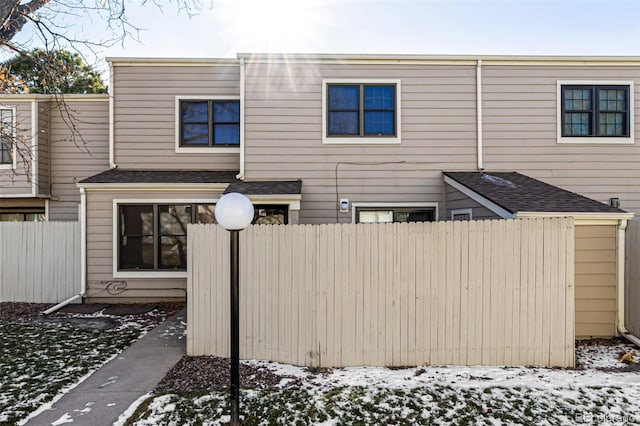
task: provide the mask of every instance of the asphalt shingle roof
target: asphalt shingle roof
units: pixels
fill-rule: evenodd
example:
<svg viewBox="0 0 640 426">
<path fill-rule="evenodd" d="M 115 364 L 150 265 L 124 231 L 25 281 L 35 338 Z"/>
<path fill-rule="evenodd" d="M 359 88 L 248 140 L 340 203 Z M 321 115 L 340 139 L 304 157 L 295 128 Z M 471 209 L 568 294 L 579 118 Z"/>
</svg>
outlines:
<svg viewBox="0 0 640 426">
<path fill-rule="evenodd" d="M 624 213 L 622 210 L 546 183 L 536 179 L 514 172 L 444 172 L 445 175 L 512 213 L 523 212 L 559 212 Z"/>
<path fill-rule="evenodd" d="M 80 183 L 183 183 L 187 184 L 192 183 L 230 183 L 236 181 L 236 176 L 239 171 L 187 171 L 179 170 L 171 171 L 165 170 L 161 171 L 151 170 L 124 170 L 116 168 L 102 172 L 96 175 L 81 180 Z"/>
<path fill-rule="evenodd" d="M 248 195 L 265 195 L 288 194 L 301 194 L 302 184 L 302 180 L 296 180 L 292 181 L 256 181 L 254 182 L 238 181 L 231 183 L 223 193 L 227 193 L 236 192 Z"/>
</svg>

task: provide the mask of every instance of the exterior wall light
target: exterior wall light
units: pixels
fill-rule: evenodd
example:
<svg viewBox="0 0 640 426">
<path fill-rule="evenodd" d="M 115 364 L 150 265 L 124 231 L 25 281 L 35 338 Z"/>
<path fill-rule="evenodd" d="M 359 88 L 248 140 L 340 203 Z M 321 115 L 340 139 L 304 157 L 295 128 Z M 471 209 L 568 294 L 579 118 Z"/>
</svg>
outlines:
<svg viewBox="0 0 640 426">
<path fill-rule="evenodd" d="M 215 208 L 215 217 L 219 225 L 230 232 L 230 335 L 230 403 L 231 425 L 240 425 L 239 412 L 239 392 L 240 386 L 239 363 L 239 232 L 251 224 L 254 216 L 254 208 L 250 200 L 244 195 L 237 193 L 230 193 L 221 197 Z"/>
</svg>

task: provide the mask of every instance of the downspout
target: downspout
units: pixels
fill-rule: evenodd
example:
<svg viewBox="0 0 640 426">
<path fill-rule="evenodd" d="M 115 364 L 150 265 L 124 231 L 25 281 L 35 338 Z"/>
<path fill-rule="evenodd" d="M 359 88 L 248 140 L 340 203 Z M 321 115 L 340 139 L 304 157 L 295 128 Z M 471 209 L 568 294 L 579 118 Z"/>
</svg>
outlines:
<svg viewBox="0 0 640 426">
<path fill-rule="evenodd" d="M 477 116 L 477 167 L 479 171 L 484 171 L 483 160 L 483 125 L 482 102 L 482 60 L 478 58 L 476 69 L 476 84 Z"/>
<path fill-rule="evenodd" d="M 114 67 L 112 62 L 109 62 L 109 85 L 108 89 L 109 103 L 109 160 L 110 168 L 113 169 L 117 167 L 115 163 L 115 141 L 114 114 L 115 110 L 114 99 Z"/>
<path fill-rule="evenodd" d="M 239 174 L 235 177 L 240 180 L 244 180 L 245 168 L 245 58 L 240 58 L 240 130 L 240 144 L 239 167 Z"/>
<path fill-rule="evenodd" d="M 625 259 L 625 232 L 628 221 L 626 220 L 620 220 L 618 225 L 617 234 L 617 315 L 617 330 L 622 336 L 631 342 L 640 347 L 640 338 L 633 335 L 626 329 L 625 322 Z"/>
<path fill-rule="evenodd" d="M 32 197 L 37 197 L 38 193 L 38 123 L 38 100 L 32 101 L 31 121 L 31 155 L 32 159 L 31 163 L 32 167 L 31 174 L 32 193 Z"/>
<path fill-rule="evenodd" d="M 86 263 L 87 259 L 86 248 L 86 215 L 87 209 L 85 188 L 80 188 L 81 203 L 80 204 L 80 215 L 79 219 L 80 225 L 80 283 L 80 292 L 66 300 L 44 311 L 43 314 L 47 315 L 65 306 L 74 301 L 83 297 L 86 291 Z"/>
</svg>

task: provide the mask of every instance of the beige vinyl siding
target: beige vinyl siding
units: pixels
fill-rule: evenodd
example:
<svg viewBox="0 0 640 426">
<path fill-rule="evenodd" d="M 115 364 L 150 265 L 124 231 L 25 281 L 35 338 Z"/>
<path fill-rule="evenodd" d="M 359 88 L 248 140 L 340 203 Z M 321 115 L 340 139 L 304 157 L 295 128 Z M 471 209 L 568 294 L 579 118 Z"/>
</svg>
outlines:
<svg viewBox="0 0 640 426">
<path fill-rule="evenodd" d="M 78 208 L 80 196 L 76 183 L 83 178 L 97 174 L 109 168 L 108 153 L 108 99 L 105 94 L 104 100 L 81 101 L 65 100 L 67 107 L 71 112 L 71 116 L 59 108 L 52 102 L 52 108 L 50 117 L 51 125 L 50 145 L 51 149 L 51 185 L 50 220 L 77 220 Z M 70 124 L 76 127 L 82 137 L 72 141 L 71 136 Z"/>
<path fill-rule="evenodd" d="M 580 338 L 597 337 L 610 337 L 616 335 L 616 226 L 606 225 L 577 225 L 575 229 L 575 260 L 576 288 L 575 292 L 576 326 L 576 337 Z"/>
<path fill-rule="evenodd" d="M 293 179 L 302 178 L 304 185 L 300 215 L 300 223 L 351 222 L 351 212 L 337 214 L 337 200 L 346 197 L 352 202 L 443 202 L 445 197 L 441 170 L 467 170 L 475 164 L 476 121 L 475 116 L 475 67 L 469 66 L 340 64 L 258 64 L 249 62 L 246 66 L 245 118 L 246 176 L 248 180 Z M 364 79 L 401 79 L 401 145 L 362 145 L 354 137 L 354 145 L 328 145 L 322 143 L 322 80 L 335 78 Z"/>
<path fill-rule="evenodd" d="M 113 300 L 129 301 L 141 298 L 146 300 L 175 299 L 184 299 L 186 290 L 186 278 L 114 278 L 113 269 L 113 199 L 119 199 L 134 200 L 141 203 L 153 203 L 159 200 L 211 200 L 219 198 L 221 194 L 211 190 L 193 191 L 176 190 L 170 191 L 151 191 L 147 190 L 133 191 L 97 191 L 87 190 L 87 296 L 91 302 L 97 302 L 103 300 Z M 107 286 L 113 282 L 123 283 L 126 291 L 116 294 L 110 294 L 107 290 Z"/>
<path fill-rule="evenodd" d="M 600 201 L 607 202 L 612 197 L 620 197 L 622 209 L 640 214 L 640 191 L 638 187 L 640 180 L 640 90 L 640 67 L 582 66 L 488 66 L 483 66 L 483 110 L 484 166 L 486 170 L 501 171 L 516 171 Z M 588 81 L 600 80 L 615 81 L 634 81 L 635 97 L 632 101 L 635 108 L 635 145 L 597 144 L 588 141 L 582 144 L 557 144 L 557 80 Z"/>
<path fill-rule="evenodd" d="M 239 66 L 115 66 L 114 68 L 115 122 L 115 161 L 118 167 L 124 169 L 184 169 L 237 170 L 239 166 L 239 154 L 219 152 L 208 154 L 175 153 L 175 123 L 176 117 L 175 96 L 201 96 L 205 99 L 209 96 L 240 96 L 239 77 Z"/>
<path fill-rule="evenodd" d="M 0 106 L 4 108 L 15 108 L 15 140 L 17 145 L 16 158 L 16 169 L 0 169 L 0 194 L 3 196 L 32 194 L 31 171 L 32 150 L 31 145 L 32 138 L 31 129 L 32 102 L 7 102 L 0 100 Z"/>
<path fill-rule="evenodd" d="M 50 195 L 50 190 L 51 177 L 50 168 L 50 144 L 51 140 L 50 117 L 51 107 L 50 102 L 41 101 L 37 102 L 38 114 L 37 140 L 38 146 L 37 163 L 38 167 L 37 176 L 37 195 Z"/>
<path fill-rule="evenodd" d="M 451 220 L 451 211 L 458 209 L 472 209 L 472 220 L 501 219 L 498 215 L 449 185 L 446 185 L 446 210 L 443 219 L 446 220 Z"/>
</svg>

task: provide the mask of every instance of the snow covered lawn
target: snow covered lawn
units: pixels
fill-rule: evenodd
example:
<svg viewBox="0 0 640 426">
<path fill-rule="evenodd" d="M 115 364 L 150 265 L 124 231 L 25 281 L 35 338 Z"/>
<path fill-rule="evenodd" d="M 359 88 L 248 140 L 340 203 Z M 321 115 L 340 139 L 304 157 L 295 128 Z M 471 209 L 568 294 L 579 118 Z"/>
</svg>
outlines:
<svg viewBox="0 0 640 426">
<path fill-rule="evenodd" d="M 517 367 L 419 367 L 400 369 L 374 368 L 346 368 L 313 372 L 297 367 L 259 361 L 246 361 L 244 365 L 267 370 L 283 377 L 278 385 L 243 390 L 241 394 L 241 411 L 245 425 L 271 424 L 296 425 L 320 424 L 324 425 L 343 424 L 557 424 L 624 424 L 640 422 L 640 372 L 638 363 L 625 364 L 617 360 L 620 353 L 638 350 L 619 340 L 612 344 L 580 345 L 576 352 L 581 368 L 573 370 Z M 182 425 L 218 425 L 229 421 L 227 393 L 223 388 L 211 391 L 188 394 L 169 393 L 154 396 L 143 402 L 127 424 L 136 425 L 177 424 Z"/>
<path fill-rule="evenodd" d="M 58 322 L 44 321 L 40 318 L 30 318 L 23 320 L 8 320 L 0 318 L 0 424 L 14 424 L 79 381 L 83 377 L 123 350 L 145 332 L 155 326 L 164 316 L 153 310 L 147 318 L 107 317 L 99 313 L 88 316 L 78 315 L 57 315 Z M 105 330 L 98 330 L 77 326 L 90 321 L 108 321 L 114 328 Z M 66 323 L 68 319 L 76 324 Z"/>
</svg>

